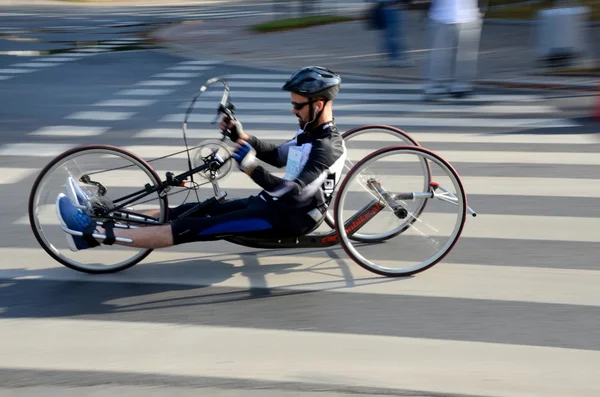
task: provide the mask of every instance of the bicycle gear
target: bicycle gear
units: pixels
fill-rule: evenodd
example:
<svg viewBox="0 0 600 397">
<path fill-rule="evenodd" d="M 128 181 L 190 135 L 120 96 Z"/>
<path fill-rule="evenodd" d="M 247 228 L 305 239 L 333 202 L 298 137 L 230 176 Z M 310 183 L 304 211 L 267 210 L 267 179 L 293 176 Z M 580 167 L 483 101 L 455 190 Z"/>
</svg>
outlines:
<svg viewBox="0 0 600 397">
<path fill-rule="evenodd" d="M 233 169 L 233 163 L 231 159 L 233 152 L 231 148 L 223 142 L 218 140 L 206 140 L 191 150 L 190 156 L 193 168 L 209 163 L 209 167 L 203 171 L 196 173 L 201 177 L 208 180 L 220 180 L 228 176 Z"/>
</svg>

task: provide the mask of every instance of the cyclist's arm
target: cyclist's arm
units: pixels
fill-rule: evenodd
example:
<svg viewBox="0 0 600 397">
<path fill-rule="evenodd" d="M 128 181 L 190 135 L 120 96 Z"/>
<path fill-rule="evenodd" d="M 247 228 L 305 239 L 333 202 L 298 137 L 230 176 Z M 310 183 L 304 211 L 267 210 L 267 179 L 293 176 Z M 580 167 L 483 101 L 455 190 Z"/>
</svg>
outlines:
<svg viewBox="0 0 600 397">
<path fill-rule="evenodd" d="M 260 160 L 266 163 L 279 168 L 285 166 L 287 159 L 287 153 L 290 146 L 294 144 L 293 140 L 288 141 L 281 145 L 276 145 L 272 143 L 262 141 L 256 137 L 248 135 L 248 139 L 247 141 L 256 151 L 256 157 Z"/>
</svg>

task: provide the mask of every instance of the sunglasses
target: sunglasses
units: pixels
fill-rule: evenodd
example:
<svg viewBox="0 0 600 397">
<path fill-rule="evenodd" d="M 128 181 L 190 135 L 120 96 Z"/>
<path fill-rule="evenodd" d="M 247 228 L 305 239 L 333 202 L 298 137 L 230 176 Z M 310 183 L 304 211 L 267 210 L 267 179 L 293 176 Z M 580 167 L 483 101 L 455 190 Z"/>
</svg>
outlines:
<svg viewBox="0 0 600 397">
<path fill-rule="evenodd" d="M 299 110 L 303 109 L 306 105 L 310 104 L 310 102 L 299 103 L 292 101 L 291 103 L 293 106 L 295 110 Z"/>
</svg>

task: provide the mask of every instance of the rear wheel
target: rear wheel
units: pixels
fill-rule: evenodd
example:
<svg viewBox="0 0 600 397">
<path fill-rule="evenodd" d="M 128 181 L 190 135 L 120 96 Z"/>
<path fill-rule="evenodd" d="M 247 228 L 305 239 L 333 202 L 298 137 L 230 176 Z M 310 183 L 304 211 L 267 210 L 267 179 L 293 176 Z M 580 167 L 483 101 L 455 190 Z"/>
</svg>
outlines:
<svg viewBox="0 0 600 397">
<path fill-rule="evenodd" d="M 149 255 L 152 249 L 144 249 L 115 245 L 109 246 L 101 245 L 94 248 L 74 252 L 69 249 L 65 233 L 60 226 L 55 204 L 58 193 L 66 193 L 66 182 L 69 177 L 73 178 L 90 199 L 91 207 L 109 209 L 121 203 L 120 198 L 143 189 L 145 185 L 154 186 L 160 185 L 160 179 L 150 165 L 135 155 L 123 149 L 106 145 L 92 145 L 75 148 L 60 155 L 51 161 L 40 173 L 34 183 L 30 194 L 28 207 L 30 224 L 37 241 L 48 254 L 62 264 L 74 270 L 89 273 L 109 273 L 121 271 L 136 264 Z M 157 224 L 166 222 L 168 205 L 166 196 L 160 197 L 157 193 L 153 193 L 127 204 L 124 209 L 132 214 L 152 212 L 152 217 L 145 221 Z M 130 220 L 118 221 L 120 225 L 132 227 L 142 227 L 134 220 L 139 219 L 134 217 Z M 87 209 L 88 214 L 95 220 L 102 221 L 93 210 Z"/>
</svg>

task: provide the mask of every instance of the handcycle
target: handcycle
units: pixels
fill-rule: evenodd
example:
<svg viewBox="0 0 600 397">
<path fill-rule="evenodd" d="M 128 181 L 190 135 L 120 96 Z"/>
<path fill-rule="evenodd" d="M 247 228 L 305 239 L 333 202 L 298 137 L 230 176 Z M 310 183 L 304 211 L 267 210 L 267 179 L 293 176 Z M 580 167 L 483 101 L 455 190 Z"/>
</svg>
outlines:
<svg viewBox="0 0 600 397">
<path fill-rule="evenodd" d="M 302 235 L 283 233 L 276 237 L 257 234 L 219 236 L 222 240 L 243 246 L 262 249 L 325 248 L 339 244 L 352 260 L 368 271 L 388 277 L 405 277 L 427 270 L 439 262 L 453 249 L 462 232 L 468 214 L 477 215 L 467 204 L 467 198 L 459 175 L 449 163 L 437 154 L 419 145 L 417 141 L 400 129 L 385 125 L 364 125 L 342 133 L 347 151 L 345 174 L 335 188 L 327 210 L 313 229 Z M 100 144 L 79 146 L 58 155 L 45 166 L 37 177 L 31 189 L 28 206 L 30 225 L 39 244 L 53 258 L 63 265 L 81 272 L 98 274 L 118 272 L 133 266 L 147 257 L 154 250 L 123 245 L 101 245 L 93 249 L 73 252 L 67 248 L 64 232 L 82 236 L 58 222 L 55 205 L 57 194 L 64 191 L 68 177 L 76 181 L 90 199 L 86 212 L 100 225 L 108 223 L 117 228 L 134 228 L 165 224 L 173 220 L 168 217 L 169 199 L 186 192 L 185 202 L 193 190 L 197 200 L 193 208 L 179 216 L 184 217 L 226 198 L 227 194 L 219 185 L 233 170 L 232 148 L 226 144 L 226 136 L 222 130 L 220 139 L 207 139 L 190 149 L 187 137 L 188 119 L 198 98 L 214 84 L 220 83 L 224 86 L 213 125 L 221 116 L 235 118 L 235 107 L 230 97 L 230 88 L 225 78 L 215 77 L 206 81 L 192 100 L 184 116 L 182 133 L 186 149 L 147 161 L 122 147 Z M 184 152 L 187 159 L 187 170 L 176 173 L 167 170 L 163 181 L 150 163 L 159 160 L 173 162 Z M 197 192 L 205 184 L 212 184 L 212 197 L 201 200 Z M 116 242 L 131 243 L 129 239 L 116 237 Z M 107 239 L 105 235 L 93 234 L 96 239 Z M 317 230 L 326 224 L 329 230 Z"/>
</svg>

